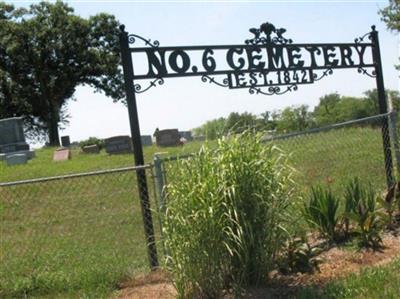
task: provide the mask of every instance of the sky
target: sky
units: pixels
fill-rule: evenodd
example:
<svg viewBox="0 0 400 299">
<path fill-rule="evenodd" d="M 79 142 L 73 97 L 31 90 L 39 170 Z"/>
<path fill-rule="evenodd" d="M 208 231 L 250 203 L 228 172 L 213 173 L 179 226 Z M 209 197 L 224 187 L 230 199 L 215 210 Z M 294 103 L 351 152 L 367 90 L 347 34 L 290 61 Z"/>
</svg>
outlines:
<svg viewBox="0 0 400 299">
<path fill-rule="evenodd" d="M 74 8 L 76 14 L 86 18 L 101 12 L 112 14 L 125 26 L 127 31 L 152 40 L 158 40 L 161 46 L 173 46 L 243 44 L 245 40 L 252 37 L 249 28 L 258 27 L 265 22 L 269 22 L 277 26 L 286 28 L 285 36 L 292 39 L 294 43 L 352 43 L 354 39 L 370 31 L 371 25 L 376 25 L 379 35 L 385 87 L 394 90 L 400 90 L 399 75 L 393 66 L 399 63 L 398 58 L 400 53 L 399 36 L 389 32 L 378 14 L 378 10 L 387 6 L 388 1 L 237 1 L 148 1 L 65 1 Z M 375 79 L 359 74 L 356 69 L 334 70 L 333 74 L 313 84 L 299 86 L 297 91 L 278 96 L 252 95 L 245 89 L 229 89 L 202 82 L 200 77 L 172 78 L 165 79 L 165 83 L 137 96 L 137 102 L 140 126 L 142 135 L 151 135 L 155 129 L 177 128 L 181 130 L 189 130 L 199 126 L 209 120 L 227 116 L 232 112 L 248 112 L 258 115 L 266 111 L 282 109 L 288 106 L 306 104 L 312 109 L 318 102 L 320 97 L 333 92 L 348 96 L 362 96 L 364 91 L 375 88 Z M 122 103 L 115 103 L 110 99 L 86 86 L 79 86 L 74 96 L 76 100 L 68 103 L 68 111 L 71 116 L 69 125 L 59 135 L 69 135 L 72 141 L 78 141 L 93 136 L 100 138 L 130 134 L 127 108 Z M 18 6 L 28 6 L 32 1 L 13 1 Z"/>
</svg>

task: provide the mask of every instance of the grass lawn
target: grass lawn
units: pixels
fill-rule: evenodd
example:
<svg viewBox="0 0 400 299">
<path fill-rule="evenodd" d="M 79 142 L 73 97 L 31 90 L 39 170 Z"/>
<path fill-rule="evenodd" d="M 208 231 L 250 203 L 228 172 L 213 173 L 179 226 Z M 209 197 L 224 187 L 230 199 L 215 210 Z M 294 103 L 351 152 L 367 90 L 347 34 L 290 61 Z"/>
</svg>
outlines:
<svg viewBox="0 0 400 299">
<path fill-rule="evenodd" d="M 9 187 L 0 187 L 0 239 L 0 297 L 43 297 L 82 297 L 99 298 L 108 296 L 124 278 L 148 269 L 148 264 L 139 199 L 137 190 L 135 172 L 126 172 L 68 179 Z M 129 166 L 133 166 L 133 158 L 131 154 L 110 156 L 103 152 L 98 155 L 89 155 L 79 154 L 79 150 L 74 150 L 70 161 L 56 163 L 52 161 L 53 148 L 36 150 L 37 157 L 25 165 L 9 167 L 4 163 L 0 163 L 0 182 L 37 178 Z M 146 162 L 150 163 L 155 152 L 160 150 L 176 154 L 194 150 L 200 146 L 196 142 L 184 147 L 160 149 L 154 146 L 145 148 Z M 148 183 L 153 208 L 155 208 L 151 173 L 147 170 Z M 155 230 L 159 228 L 158 223 L 154 220 Z"/>
<path fill-rule="evenodd" d="M 0 262 L 0 297 L 81 298 L 106 298 L 124 278 L 146 270 L 148 266 L 140 208 L 134 172 L 117 173 L 10 187 L 0 187 Z M 316 183 L 328 183 L 338 191 L 345 181 L 355 176 L 371 181 L 378 190 L 385 189 L 385 181 L 381 135 L 379 129 L 363 128 L 352 128 L 277 141 L 277 145 L 291 154 L 291 161 L 297 171 L 295 177 L 301 191 Z M 0 182 L 5 182 L 122 167 L 133 166 L 133 155 L 109 156 L 103 152 L 98 155 L 85 155 L 74 149 L 71 161 L 57 163 L 52 161 L 53 148 L 36 150 L 37 157 L 25 165 L 10 167 L 0 162 Z M 190 153 L 199 149 L 202 143 L 192 142 L 182 147 L 170 148 L 144 147 L 145 163 L 151 163 L 155 152 L 166 152 L 170 155 Z M 150 192 L 154 209 L 153 185 L 148 171 Z M 154 221 L 156 230 L 159 224 Z"/>
<path fill-rule="evenodd" d="M 360 274 L 352 274 L 345 278 L 330 282 L 323 288 L 314 288 L 312 287 L 301 290 L 294 298 L 309 299 L 319 298 L 324 299 L 336 298 L 341 299 L 360 298 L 378 299 L 382 298 L 389 299 L 395 299 L 399 298 L 400 290 L 400 259 L 397 259 L 387 265 L 373 268 L 369 268 L 362 270 Z"/>
</svg>

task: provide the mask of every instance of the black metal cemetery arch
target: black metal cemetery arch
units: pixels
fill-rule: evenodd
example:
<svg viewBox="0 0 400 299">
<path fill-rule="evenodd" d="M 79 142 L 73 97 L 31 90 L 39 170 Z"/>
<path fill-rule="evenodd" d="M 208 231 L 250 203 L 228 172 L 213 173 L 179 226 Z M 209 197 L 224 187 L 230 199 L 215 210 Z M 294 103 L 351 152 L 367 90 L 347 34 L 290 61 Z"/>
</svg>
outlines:
<svg viewBox="0 0 400 299">
<path fill-rule="evenodd" d="M 153 87 L 164 84 L 164 79 L 177 77 L 200 76 L 202 81 L 212 83 L 232 89 L 247 88 L 250 94 L 278 95 L 297 90 L 299 85 L 311 84 L 333 73 L 334 69 L 356 68 L 359 73 L 375 78 L 378 92 L 379 106 L 379 112 L 383 114 L 388 112 L 385 93 L 378 36 L 375 26 L 371 27 L 371 31 L 360 37 L 355 39 L 353 43 L 330 43 L 296 44 L 290 39 L 283 36 L 287 29 L 277 27 L 269 23 L 264 23 L 258 28 L 252 28 L 248 30 L 255 36 L 238 45 L 223 45 L 160 47 L 159 41 L 153 41 L 134 34 L 128 34 L 125 30 L 125 26 L 121 25 L 120 39 L 121 53 L 135 161 L 137 166 L 144 165 L 136 101 L 136 94 L 142 93 Z M 150 264 L 152 268 L 158 266 L 145 170 L 140 168 L 137 172 L 137 177 Z M 383 149 L 384 151 L 387 186 L 393 185 L 392 161 L 388 121 L 386 117 L 382 126 Z M 147 59 L 147 71 L 135 74 L 133 70 L 132 57 L 135 53 L 145 55 Z M 226 59 L 221 64 L 215 56 L 216 52 L 222 53 Z M 129 47 L 138 40 L 144 43 L 145 47 Z M 145 79 L 149 82 L 146 87 L 134 81 Z M 216 76 L 226 76 L 221 80 L 217 80 Z M 367 54 L 368 50 L 372 52 L 370 59 Z M 197 61 L 194 53 L 198 53 Z"/>
</svg>

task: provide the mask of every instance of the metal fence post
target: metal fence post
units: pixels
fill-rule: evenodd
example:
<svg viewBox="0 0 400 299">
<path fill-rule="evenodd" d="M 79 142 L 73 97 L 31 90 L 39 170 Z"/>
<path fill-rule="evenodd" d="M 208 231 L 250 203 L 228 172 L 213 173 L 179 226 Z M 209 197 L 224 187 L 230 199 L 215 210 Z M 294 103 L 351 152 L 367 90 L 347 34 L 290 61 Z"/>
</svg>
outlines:
<svg viewBox="0 0 400 299">
<path fill-rule="evenodd" d="M 375 66 L 376 83 L 377 87 L 378 98 L 379 114 L 388 113 L 385 90 L 384 86 L 382 66 L 380 50 L 379 43 L 378 32 L 373 25 L 370 35 L 372 46 L 373 62 Z M 393 173 L 393 165 L 391 149 L 391 145 L 389 129 L 389 119 L 384 119 L 382 123 L 381 132 L 382 132 L 383 150 L 385 162 L 385 166 L 387 183 L 388 188 L 392 187 L 394 182 Z"/>
<path fill-rule="evenodd" d="M 391 95 L 388 93 L 388 107 L 390 112 L 389 117 L 389 128 L 393 145 L 394 153 L 396 161 L 397 175 L 399 175 L 400 173 L 400 154 L 398 138 L 397 131 L 397 113 L 394 109 Z"/>
<path fill-rule="evenodd" d="M 162 168 L 162 164 L 163 162 L 161 158 L 160 159 L 160 154 L 156 153 L 154 156 L 153 160 L 154 166 L 155 180 L 155 188 L 158 202 L 157 203 L 159 207 L 160 212 L 163 213 L 165 212 L 165 203 L 164 184 L 165 186 L 164 176 Z"/>
<path fill-rule="evenodd" d="M 163 169 L 163 161 L 160 156 L 160 153 L 156 153 L 153 158 L 154 172 L 154 183 L 155 187 L 156 201 L 158 212 L 159 217 L 158 217 L 160 228 L 160 235 L 162 247 L 164 252 L 164 256 L 167 256 L 167 251 L 164 243 L 163 230 L 163 218 L 165 215 L 166 210 L 165 195 L 165 189 L 164 191 L 165 183 Z"/>
<path fill-rule="evenodd" d="M 122 65 L 125 84 L 126 98 L 128 110 L 132 141 L 134 153 L 135 165 L 138 166 L 144 165 L 144 159 L 139 123 L 134 85 L 134 76 L 131 53 L 129 47 L 129 39 L 128 34 L 125 30 L 125 26 L 121 24 L 119 37 Z M 141 205 L 145 236 L 150 268 L 154 269 L 159 266 L 156 247 L 155 240 L 152 216 L 150 206 L 150 201 L 145 170 L 140 168 L 136 171 L 137 179 L 137 183 Z"/>
</svg>

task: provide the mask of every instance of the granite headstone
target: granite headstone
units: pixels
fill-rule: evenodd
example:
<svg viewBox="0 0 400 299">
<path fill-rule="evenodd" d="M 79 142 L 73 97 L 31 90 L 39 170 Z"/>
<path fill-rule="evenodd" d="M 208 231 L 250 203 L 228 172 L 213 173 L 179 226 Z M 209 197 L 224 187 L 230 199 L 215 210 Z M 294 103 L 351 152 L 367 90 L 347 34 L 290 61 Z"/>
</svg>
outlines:
<svg viewBox="0 0 400 299">
<path fill-rule="evenodd" d="M 177 129 L 171 129 L 159 130 L 157 129 L 154 134 L 156 141 L 157 146 L 176 146 L 180 144 L 180 138 L 181 138 Z"/>
<path fill-rule="evenodd" d="M 126 135 L 127 136 L 116 136 L 109 138 L 105 139 L 105 148 L 107 153 L 109 154 L 113 154 L 132 153 L 133 151 L 133 147 L 131 137 Z"/>
<path fill-rule="evenodd" d="M 6 161 L 8 166 L 14 165 L 25 164 L 27 163 L 28 157 L 26 154 L 11 154 L 6 156 Z"/>
<path fill-rule="evenodd" d="M 53 156 L 53 161 L 59 162 L 60 161 L 65 161 L 71 159 L 71 152 L 69 148 L 60 148 L 56 150 L 55 149 Z"/>
<path fill-rule="evenodd" d="M 193 140 L 192 133 L 191 131 L 179 131 L 179 133 L 180 137 L 185 139 L 187 141 L 191 141 Z"/>
<path fill-rule="evenodd" d="M 152 141 L 152 136 L 150 135 L 142 135 L 141 138 L 141 142 L 142 146 L 151 146 L 153 142 Z"/>
<path fill-rule="evenodd" d="M 0 119 L 0 152 L 3 153 L 14 152 L 22 150 L 29 150 L 29 145 L 25 142 L 25 138 L 23 130 L 23 118 L 10 118 L 6 119 Z"/>
<path fill-rule="evenodd" d="M 98 154 L 100 151 L 100 147 L 96 144 L 92 145 L 84 146 L 82 149 L 82 150 L 84 153 L 93 154 Z"/>
<path fill-rule="evenodd" d="M 61 139 L 61 145 L 64 147 L 70 147 L 71 143 L 70 142 L 70 137 L 68 136 L 62 136 Z"/>
<path fill-rule="evenodd" d="M 7 157 L 11 155 L 18 154 L 26 155 L 26 159 L 30 159 L 34 157 L 34 151 L 30 150 L 29 146 L 26 142 L 23 127 L 23 119 L 20 117 L 13 117 L 15 118 L 0 119 L 0 150 L 1 160 L 7 160 Z M 25 159 L 20 159 L 21 162 Z M 11 161 L 14 159 L 12 157 Z"/>
</svg>

